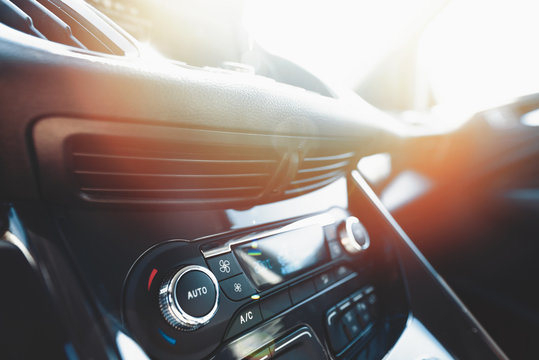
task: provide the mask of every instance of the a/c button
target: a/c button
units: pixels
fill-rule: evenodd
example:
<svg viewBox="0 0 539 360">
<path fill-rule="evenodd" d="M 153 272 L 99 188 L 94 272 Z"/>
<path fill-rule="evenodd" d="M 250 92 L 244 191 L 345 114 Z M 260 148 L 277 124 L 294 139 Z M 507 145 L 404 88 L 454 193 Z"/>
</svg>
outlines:
<svg viewBox="0 0 539 360">
<path fill-rule="evenodd" d="M 227 333 L 226 338 L 230 338 L 254 326 L 262 321 L 262 318 L 258 302 L 253 304 L 242 309 L 235 314 L 231 321 L 231 324 Z"/>
</svg>

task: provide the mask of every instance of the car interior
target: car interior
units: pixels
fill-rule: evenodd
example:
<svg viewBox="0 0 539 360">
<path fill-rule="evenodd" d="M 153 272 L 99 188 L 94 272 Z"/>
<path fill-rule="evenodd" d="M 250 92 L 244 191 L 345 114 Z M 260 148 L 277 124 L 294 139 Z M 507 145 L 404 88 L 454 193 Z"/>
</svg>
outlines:
<svg viewBox="0 0 539 360">
<path fill-rule="evenodd" d="M 495 3 L 477 0 L 331 2 L 235 0 L 0 0 L 0 359 L 258 359 L 429 360 L 462 359 L 530 359 L 539 330 L 539 294 L 536 283 L 539 227 L 539 55 L 532 42 L 539 30 L 532 2 L 518 1 Z"/>
</svg>

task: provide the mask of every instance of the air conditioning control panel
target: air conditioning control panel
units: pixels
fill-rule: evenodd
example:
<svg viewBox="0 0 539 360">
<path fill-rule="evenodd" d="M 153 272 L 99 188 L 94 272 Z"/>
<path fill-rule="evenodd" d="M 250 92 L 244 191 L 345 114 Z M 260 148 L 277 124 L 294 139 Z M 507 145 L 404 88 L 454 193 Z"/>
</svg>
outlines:
<svg viewBox="0 0 539 360">
<path fill-rule="evenodd" d="M 367 282 L 370 260 L 360 252 L 350 253 L 343 245 L 338 226 L 346 222 L 347 216 L 335 217 L 335 213 L 326 213 L 309 218 L 293 221 L 278 227 L 252 230 L 226 236 L 218 236 L 198 241 L 167 241 L 147 250 L 132 267 L 124 286 L 123 314 L 126 327 L 150 355 L 161 360 L 180 356 L 185 359 L 198 359 L 222 352 L 247 334 L 271 323 L 279 324 L 273 330 L 264 332 L 269 336 L 281 337 L 300 323 L 305 324 L 327 344 L 325 330 L 312 321 L 323 323 L 323 309 L 331 306 L 334 298 L 356 290 Z M 245 357 L 252 350 L 244 346 Z"/>
</svg>

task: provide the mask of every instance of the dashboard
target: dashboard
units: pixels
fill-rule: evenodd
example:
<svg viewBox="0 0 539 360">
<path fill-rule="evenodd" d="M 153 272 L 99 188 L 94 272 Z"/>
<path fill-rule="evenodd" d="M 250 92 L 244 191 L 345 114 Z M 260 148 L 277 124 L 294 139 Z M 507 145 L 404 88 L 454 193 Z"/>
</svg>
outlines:
<svg viewBox="0 0 539 360">
<path fill-rule="evenodd" d="M 0 300 L 2 311 L 2 358 L 34 358 L 40 355 L 71 359 L 399 359 L 504 359 L 504 354 L 404 232 L 357 169 L 359 158 L 391 148 L 401 141 L 387 116 L 359 99 L 353 105 L 328 91 L 315 79 L 299 83 L 226 69 L 190 66 L 165 59 L 147 59 L 135 40 L 94 9 L 79 1 L 41 0 L 2 1 L 0 32 L 1 115 L 0 128 L 1 177 L 0 185 L 2 241 L 0 262 L 8 296 Z M 32 19 L 32 27 L 23 27 L 12 18 Z M 44 330 L 32 333 L 27 326 Z"/>
</svg>

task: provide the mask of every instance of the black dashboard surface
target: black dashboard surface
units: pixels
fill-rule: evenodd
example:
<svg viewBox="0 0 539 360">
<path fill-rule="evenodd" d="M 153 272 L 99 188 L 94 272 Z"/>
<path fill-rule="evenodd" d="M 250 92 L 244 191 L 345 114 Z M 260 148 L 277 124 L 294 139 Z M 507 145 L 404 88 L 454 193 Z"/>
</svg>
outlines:
<svg viewBox="0 0 539 360">
<path fill-rule="evenodd" d="M 51 342 L 61 343 L 67 358 L 127 358 L 123 339 L 128 339 L 138 355 L 156 358 L 288 358 L 316 354 L 319 358 L 359 359 L 400 358 L 399 341 L 414 344 L 404 334 L 420 333 L 431 356 L 442 358 L 504 358 L 504 355 L 412 243 L 355 169 L 358 158 L 389 149 L 401 141 L 389 118 L 360 99 L 352 102 L 319 94 L 265 77 L 214 68 L 196 68 L 161 58 L 147 58 L 133 48 L 122 56 L 71 47 L 34 37 L 0 23 L 0 169 L 0 189 L 3 241 L 12 245 L 0 248 L 3 255 L 18 249 L 25 259 L 18 266 L 37 275 L 40 286 L 32 289 L 34 296 L 48 298 L 62 328 Z M 303 268 L 296 263 L 293 274 L 263 284 L 254 282 L 250 274 L 226 288 L 232 278 L 212 279 L 212 259 L 216 248 L 225 248 L 226 257 L 239 254 L 238 241 L 247 245 L 246 255 L 256 265 L 241 267 L 243 272 L 260 269 L 258 239 L 276 239 L 276 233 L 306 228 L 306 223 L 315 228 L 322 256 Z M 191 327 L 169 321 L 165 307 L 183 311 L 171 289 L 183 269 L 192 266 L 205 273 L 215 285 L 214 316 Z M 349 220 L 361 222 L 368 237 L 358 241 Z M 118 47 L 137 43 L 117 29 Z M 281 266 L 293 264 L 295 254 L 281 252 Z M 308 231 L 299 231 L 302 247 L 315 240 Z M 208 294 L 202 285 L 188 293 L 191 299 Z M 407 356 L 423 356 L 422 349 L 408 346 Z M 255 291 L 247 298 L 236 294 L 251 285 Z M 269 248 L 277 253 L 288 249 L 282 242 Z M 248 179 L 266 176 L 267 182 L 250 184 Z M 216 185 L 231 178 L 240 180 L 224 187 Z M 31 337 L 13 346 L 29 346 Z M 63 8 L 74 15 L 78 6 Z M 57 6 L 67 6 L 62 1 L 50 0 Z M 220 268 L 229 269 L 224 257 Z M 252 197 L 244 194 L 257 188 Z"/>
</svg>

